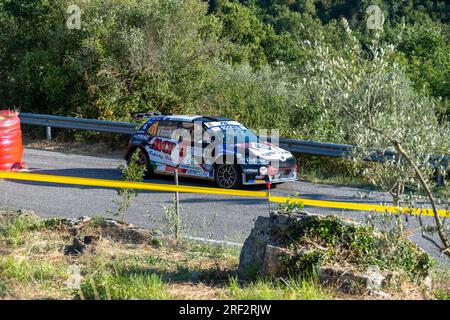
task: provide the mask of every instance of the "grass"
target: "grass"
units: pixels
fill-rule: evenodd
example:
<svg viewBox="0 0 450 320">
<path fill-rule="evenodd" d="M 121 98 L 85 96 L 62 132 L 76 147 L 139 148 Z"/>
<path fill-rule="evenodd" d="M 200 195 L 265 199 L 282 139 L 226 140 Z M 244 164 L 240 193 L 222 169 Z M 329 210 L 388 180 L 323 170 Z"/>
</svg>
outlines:
<svg viewBox="0 0 450 320">
<path fill-rule="evenodd" d="M 245 285 L 240 284 L 236 277 L 230 279 L 228 287 L 231 299 L 240 300 L 329 300 L 333 299 L 333 293 L 332 289 L 321 286 L 315 278 L 306 278 L 298 277 L 285 280 L 280 279 L 260 278 L 255 281 Z"/>
<path fill-rule="evenodd" d="M 314 170 L 313 168 L 309 170 L 300 170 L 299 175 L 301 180 L 317 184 L 321 184 L 343 186 L 357 188 L 363 188 L 369 190 L 376 190 L 378 189 L 368 182 L 362 177 L 358 177 L 350 176 L 342 174 L 329 174 Z"/>
<path fill-rule="evenodd" d="M 305 155 L 297 155 L 300 180 L 305 180 L 314 183 L 322 184 L 341 185 L 349 187 L 353 187 L 364 188 L 370 190 L 375 190 L 374 186 L 366 179 L 361 174 L 365 166 L 370 165 L 367 163 L 356 164 L 352 161 L 346 159 L 327 157 L 323 156 Z"/>
<path fill-rule="evenodd" d="M 368 162 L 360 162 L 356 163 L 350 160 L 342 158 L 336 158 L 323 156 L 307 155 L 303 154 L 297 156 L 299 172 L 298 173 L 301 180 L 313 183 L 350 187 L 366 189 L 368 192 L 375 191 L 384 192 L 383 188 L 372 183 L 363 173 L 365 169 L 380 164 Z M 450 195 L 450 189 L 448 185 L 448 178 L 445 186 L 433 186 L 432 191 L 435 197 L 439 199 L 448 199 Z M 426 197 L 425 193 L 420 190 L 419 194 Z"/>
<path fill-rule="evenodd" d="M 2 276 L 7 278 L 10 277 L 21 283 L 34 283 L 40 285 L 49 285 L 56 279 L 62 279 L 67 276 L 66 269 L 63 264 L 56 264 L 53 262 L 49 262 L 42 260 L 34 260 L 35 263 L 30 263 L 18 257 L 8 256 L 1 259 L 0 264 L 0 269 L 2 272 Z"/>
<path fill-rule="evenodd" d="M 436 270 L 432 273 L 433 285 L 433 290 L 432 295 L 434 299 L 441 300 L 450 300 L 450 267 L 447 267 L 447 268 Z"/>
<path fill-rule="evenodd" d="M 24 242 L 24 237 L 28 231 L 34 231 L 39 229 L 45 226 L 44 221 L 40 219 L 35 216 L 24 216 L 20 219 L 15 219 L 9 215 L 4 215 L 0 220 L 0 236 L 8 241 L 12 246 L 16 246 Z"/>
<path fill-rule="evenodd" d="M 172 296 L 169 292 L 167 286 L 160 276 L 154 273 L 129 274 L 116 271 L 112 271 L 97 277 L 92 277 L 83 282 L 79 296 L 85 299 L 108 300 L 130 300 L 134 299 L 141 300 L 168 300 L 172 298 Z"/>
<path fill-rule="evenodd" d="M 338 294 L 334 288 L 320 284 L 315 277 L 292 276 L 286 279 L 260 277 L 253 281 L 247 281 L 239 278 L 237 272 L 240 250 L 234 247 L 225 247 L 186 241 L 178 242 L 170 238 L 160 238 L 157 242 L 150 240 L 146 242 L 136 243 L 102 234 L 100 224 L 97 218 L 81 230 L 80 236 L 89 235 L 99 236 L 92 249 L 81 255 L 65 255 L 64 250 L 65 246 L 71 244 L 73 237 L 71 228 L 56 220 L 44 220 L 32 215 L 15 215 L 8 211 L 0 211 L 0 299 L 91 299 L 110 300 L 147 299 L 151 300 L 190 299 L 232 299 L 237 300 L 260 299 L 300 299 L 305 300 L 354 299 L 354 296 Z M 74 275 L 71 270 L 75 267 L 80 271 L 80 288 L 67 286 Z M 435 297 L 445 297 L 444 284 L 436 292 Z"/>
<path fill-rule="evenodd" d="M 437 187 L 433 189 L 433 192 L 436 197 L 436 198 L 443 199 L 450 199 L 450 187 L 448 181 L 447 184 L 441 187 Z"/>
<path fill-rule="evenodd" d="M 32 215 L 16 215 L 0 211 L 0 250 L 4 253 L 0 257 L 0 298 L 9 299 L 92 299 L 109 300 L 148 299 L 152 300 L 189 299 L 332 299 L 332 293 L 322 288 L 316 282 L 298 279 L 290 279 L 284 282 L 273 279 L 259 279 L 253 282 L 240 281 L 237 277 L 237 269 L 240 250 L 234 247 L 224 247 L 193 242 L 176 242 L 162 238 L 156 245 L 151 242 L 136 244 L 123 242 L 106 237 L 100 238 L 93 252 L 88 252 L 78 256 L 64 255 L 64 246 L 70 244 L 72 237 L 69 230 L 55 220 L 44 220 Z M 80 270 L 80 288 L 67 287 L 72 275 L 70 269 L 74 265 Z M 98 219 L 94 219 L 89 228 L 82 234 L 93 234 L 99 227 Z"/>
</svg>

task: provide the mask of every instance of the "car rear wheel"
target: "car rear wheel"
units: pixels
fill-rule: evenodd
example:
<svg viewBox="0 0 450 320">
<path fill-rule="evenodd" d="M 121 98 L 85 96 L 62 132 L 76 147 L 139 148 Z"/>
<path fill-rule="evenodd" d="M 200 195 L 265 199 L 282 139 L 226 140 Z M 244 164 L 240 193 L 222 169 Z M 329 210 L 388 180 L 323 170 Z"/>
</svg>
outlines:
<svg viewBox="0 0 450 320">
<path fill-rule="evenodd" d="M 144 165 L 146 169 L 143 177 L 146 178 L 150 177 L 152 173 L 152 168 L 150 164 L 149 156 L 148 156 L 147 152 L 140 148 L 136 148 L 129 156 L 127 160 L 127 165 L 129 165 L 131 160 L 136 153 L 138 154 L 137 156 L 137 160 L 134 162 L 138 165 Z"/>
<path fill-rule="evenodd" d="M 215 181 L 218 187 L 228 189 L 237 188 L 241 187 L 242 183 L 242 176 L 239 168 L 235 165 L 226 164 L 222 164 L 217 166 L 215 170 Z"/>
</svg>

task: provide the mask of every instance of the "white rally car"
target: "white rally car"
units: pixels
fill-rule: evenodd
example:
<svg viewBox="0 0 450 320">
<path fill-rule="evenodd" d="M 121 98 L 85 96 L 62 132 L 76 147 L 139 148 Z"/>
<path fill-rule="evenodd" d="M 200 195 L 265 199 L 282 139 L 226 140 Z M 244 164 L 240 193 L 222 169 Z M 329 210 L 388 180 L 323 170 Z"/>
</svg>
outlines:
<svg viewBox="0 0 450 320">
<path fill-rule="evenodd" d="M 275 184 L 297 180 L 297 165 L 296 160 L 291 153 L 259 137 L 239 122 L 224 118 L 203 116 L 160 115 L 148 117 L 147 121 L 141 126 L 131 138 L 124 158 L 129 161 L 135 152 L 139 153 L 138 159 L 140 163 L 147 167 L 147 175 L 154 174 L 173 174 L 177 167 L 180 176 L 184 176 L 214 180 L 220 188 L 237 188 L 243 185 L 263 184 L 268 182 Z"/>
</svg>

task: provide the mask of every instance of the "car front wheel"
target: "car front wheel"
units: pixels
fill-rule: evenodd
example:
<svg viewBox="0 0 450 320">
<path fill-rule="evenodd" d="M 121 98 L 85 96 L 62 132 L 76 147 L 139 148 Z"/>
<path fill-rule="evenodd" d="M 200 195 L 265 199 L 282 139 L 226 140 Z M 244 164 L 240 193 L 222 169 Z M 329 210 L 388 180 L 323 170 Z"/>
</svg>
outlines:
<svg viewBox="0 0 450 320">
<path fill-rule="evenodd" d="M 129 165 L 131 160 L 136 153 L 137 153 L 136 160 L 135 162 L 137 165 L 144 166 L 146 170 L 145 171 L 143 178 L 149 178 L 151 175 L 153 170 L 150 164 L 149 156 L 148 156 L 147 152 L 140 148 L 136 148 L 129 156 L 127 160 L 127 165 Z"/>
<path fill-rule="evenodd" d="M 221 188 L 229 189 L 241 187 L 242 183 L 242 177 L 239 168 L 235 165 L 226 164 L 222 164 L 217 166 L 215 170 L 215 181 L 217 185 Z"/>
</svg>

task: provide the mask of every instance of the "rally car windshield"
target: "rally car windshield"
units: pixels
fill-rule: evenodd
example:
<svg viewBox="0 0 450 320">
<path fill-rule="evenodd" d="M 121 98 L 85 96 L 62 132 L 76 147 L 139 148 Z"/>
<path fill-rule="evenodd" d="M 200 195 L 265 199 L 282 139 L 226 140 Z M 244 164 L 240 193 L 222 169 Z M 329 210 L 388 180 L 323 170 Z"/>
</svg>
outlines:
<svg viewBox="0 0 450 320">
<path fill-rule="evenodd" d="M 256 143 L 260 142 L 260 138 L 251 131 L 252 130 L 241 128 L 226 128 L 228 129 L 222 131 L 224 142 L 227 144 L 234 144 L 249 143 L 256 142 Z"/>
</svg>

